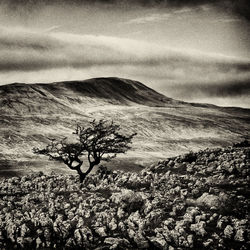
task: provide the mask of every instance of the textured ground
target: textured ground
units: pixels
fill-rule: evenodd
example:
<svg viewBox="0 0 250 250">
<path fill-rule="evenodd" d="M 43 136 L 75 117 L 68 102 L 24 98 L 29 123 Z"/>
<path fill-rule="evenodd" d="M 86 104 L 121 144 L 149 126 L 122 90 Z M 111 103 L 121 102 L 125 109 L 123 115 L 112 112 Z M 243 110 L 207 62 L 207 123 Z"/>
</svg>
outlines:
<svg viewBox="0 0 250 250">
<path fill-rule="evenodd" d="M 39 249 L 52 248 L 62 249 L 62 246 L 74 249 L 78 248 L 91 249 L 170 249 L 249 249 L 250 243 L 249 220 L 249 186 L 250 148 L 222 148 L 210 149 L 167 159 L 137 173 L 117 171 L 112 171 L 102 168 L 95 174 L 91 176 L 80 186 L 77 176 L 71 176 L 35 174 L 21 177 L 16 177 L 0 180 L 0 249 L 38 248 Z"/>
</svg>

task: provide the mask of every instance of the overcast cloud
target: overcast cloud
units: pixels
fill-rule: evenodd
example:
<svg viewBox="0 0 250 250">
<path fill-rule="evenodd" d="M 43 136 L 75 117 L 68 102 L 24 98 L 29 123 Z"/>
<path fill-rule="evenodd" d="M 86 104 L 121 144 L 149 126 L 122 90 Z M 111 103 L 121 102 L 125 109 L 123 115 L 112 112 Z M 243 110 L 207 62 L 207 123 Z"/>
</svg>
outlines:
<svg viewBox="0 0 250 250">
<path fill-rule="evenodd" d="M 113 7 L 126 8 L 146 7 L 163 8 L 167 8 L 171 7 L 180 8 L 187 6 L 200 6 L 204 8 L 208 5 L 212 4 L 224 9 L 226 11 L 230 11 L 240 16 L 250 20 L 250 6 L 248 0 L 198 0 L 69 0 L 33 0 L 2 0 L 1 2 L 6 5 L 11 9 L 15 11 L 19 11 L 23 7 L 29 11 L 33 10 L 37 10 L 43 6 L 62 5 L 78 5 L 82 6 L 91 5 L 101 5 L 107 8 Z"/>
<path fill-rule="evenodd" d="M 54 1 L 40 0 L 3 0 L 0 5 L 0 65 L 0 85 L 15 82 L 48 82 L 68 80 L 81 80 L 94 77 L 113 76 L 128 78 L 138 80 L 170 97 L 176 98 L 188 101 L 205 101 L 223 105 L 236 105 L 250 108 L 249 97 L 250 61 L 248 40 L 250 36 L 250 31 L 245 24 L 248 19 L 248 8 L 245 1 L 240 1 L 236 4 L 229 0 L 213 1 L 132 1 L 103 1 L 99 0 L 93 1 L 75 0 L 70 2 L 72 6 L 68 5 L 69 1 L 58 0 Z M 226 13 L 214 8 L 224 8 Z"/>
<path fill-rule="evenodd" d="M 129 39 L 104 36 L 84 35 L 77 35 L 58 32 L 42 32 L 30 31 L 22 29 L 12 29 L 0 28 L 0 71 L 4 71 L 19 70 L 23 71 L 40 70 L 50 68 L 56 68 L 67 67 L 78 68 L 96 66 L 124 65 L 138 67 L 142 66 L 159 67 L 160 72 L 163 67 L 167 72 L 162 76 L 159 73 L 159 77 L 163 77 L 174 74 L 177 78 L 183 76 L 186 78 L 188 73 L 192 77 L 199 79 L 199 75 L 193 74 L 199 72 L 205 72 L 212 75 L 208 76 L 212 81 L 223 77 L 231 79 L 235 75 L 241 78 L 249 77 L 249 72 L 250 60 L 218 55 L 207 54 L 196 51 L 181 51 Z"/>
</svg>

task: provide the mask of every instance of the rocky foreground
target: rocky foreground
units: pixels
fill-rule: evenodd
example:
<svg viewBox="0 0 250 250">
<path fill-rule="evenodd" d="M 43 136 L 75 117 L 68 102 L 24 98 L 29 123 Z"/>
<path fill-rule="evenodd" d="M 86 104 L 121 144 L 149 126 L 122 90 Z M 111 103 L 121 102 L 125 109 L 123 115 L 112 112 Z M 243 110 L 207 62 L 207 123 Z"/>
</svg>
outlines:
<svg viewBox="0 0 250 250">
<path fill-rule="evenodd" d="M 22 177 L 16 177 L 0 180 L 0 249 L 26 248 L 46 249 L 50 248 L 65 249 L 71 248 L 94 249 L 184 249 L 188 248 L 197 249 L 249 249 L 250 243 L 249 216 L 249 184 L 250 147 L 209 149 L 168 159 L 138 173 L 127 173 L 119 171 L 110 171 L 101 167 L 97 173 L 89 177 L 81 186 L 76 176 L 45 175 L 41 173 Z"/>
</svg>

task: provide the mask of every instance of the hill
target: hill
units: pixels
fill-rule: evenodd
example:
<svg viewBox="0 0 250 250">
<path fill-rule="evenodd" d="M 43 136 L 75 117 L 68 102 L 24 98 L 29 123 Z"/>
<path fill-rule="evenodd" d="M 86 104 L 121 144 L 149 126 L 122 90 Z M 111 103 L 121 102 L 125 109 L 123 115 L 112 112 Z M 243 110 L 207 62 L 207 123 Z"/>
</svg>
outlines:
<svg viewBox="0 0 250 250">
<path fill-rule="evenodd" d="M 163 95 L 158 93 L 139 82 L 125 79 L 113 78 L 96 78 L 83 81 L 76 81 L 60 82 L 48 84 L 35 84 L 15 83 L 1 86 L 0 89 L 1 103 L 0 108 L 1 114 L 31 114 L 39 112 L 41 114 L 52 114 L 60 112 L 65 113 L 74 111 L 74 113 L 81 113 L 80 110 L 74 110 L 74 108 L 80 107 L 79 105 L 85 104 L 89 106 L 94 106 L 108 104 L 126 105 L 141 104 L 149 106 L 165 106 L 169 103 L 175 103 L 176 101 Z"/>
<path fill-rule="evenodd" d="M 117 78 L 96 78 L 83 81 L 75 81 L 44 84 L 31 84 L 17 83 L 0 86 L 0 145 L 1 149 L 0 153 L 1 175 L 23 174 L 33 170 L 49 171 L 54 170 L 64 172 L 68 169 L 49 161 L 44 158 L 32 155 L 32 147 L 42 147 L 48 142 L 47 138 L 70 136 L 77 123 L 85 125 L 92 119 L 111 119 L 120 124 L 125 133 L 137 133 L 132 150 L 112 162 L 112 168 L 120 167 L 130 171 L 138 171 L 143 167 L 161 159 L 194 150 L 204 149 L 208 147 L 225 146 L 230 145 L 241 138 L 249 139 L 250 123 L 250 110 L 238 108 L 224 108 L 206 104 L 192 104 L 171 99 L 147 87 L 140 82 Z"/>
<path fill-rule="evenodd" d="M 53 248 L 60 249 L 64 246 L 68 249 L 156 249 L 249 249 L 249 220 L 248 215 L 249 195 L 250 191 L 248 185 L 249 179 L 250 151 L 249 147 L 207 149 L 166 159 L 137 173 L 118 171 L 109 171 L 103 167 L 96 174 L 89 176 L 81 186 L 77 176 L 69 175 L 45 175 L 40 173 L 0 180 L 0 248 L 6 249 L 38 249 Z"/>
</svg>

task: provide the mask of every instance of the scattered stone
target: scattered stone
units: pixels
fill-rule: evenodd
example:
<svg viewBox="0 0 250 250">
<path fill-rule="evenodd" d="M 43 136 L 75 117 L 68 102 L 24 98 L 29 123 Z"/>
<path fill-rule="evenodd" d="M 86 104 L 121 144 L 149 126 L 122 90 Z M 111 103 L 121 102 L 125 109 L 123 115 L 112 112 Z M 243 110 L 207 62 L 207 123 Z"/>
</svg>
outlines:
<svg viewBox="0 0 250 250">
<path fill-rule="evenodd" d="M 234 239 L 237 241 L 242 242 L 244 241 L 244 230 L 242 229 L 238 229 L 236 232 Z"/>
<path fill-rule="evenodd" d="M 196 202 L 197 202 L 198 205 L 205 205 L 209 207 L 217 207 L 217 208 L 223 205 L 222 202 L 218 196 L 209 194 L 208 193 L 204 193 L 201 197 L 198 198 Z"/>
<path fill-rule="evenodd" d="M 149 237 L 150 242 L 156 247 L 160 248 L 161 249 L 167 250 L 168 249 L 168 245 L 166 241 L 162 235 L 159 234 L 155 237 Z"/>
<path fill-rule="evenodd" d="M 224 230 L 224 234 L 226 238 L 231 239 L 234 233 L 234 230 L 232 226 L 229 225 L 228 224 Z"/>
<path fill-rule="evenodd" d="M 118 171 L 113 172 L 107 170 L 89 176 L 83 184 L 79 185 L 78 176 L 62 176 L 54 174 L 50 176 L 41 174 L 17 178 L 0 179 L 0 249 L 19 249 L 26 248 L 49 249 L 53 248 L 60 249 L 65 248 L 74 249 L 78 247 L 86 249 L 178 249 L 225 249 L 236 246 L 240 249 L 246 249 L 249 243 L 248 220 L 248 199 L 247 186 L 250 179 L 248 174 L 250 149 L 238 148 L 229 148 L 220 150 L 210 149 L 190 154 L 184 157 L 180 156 L 163 161 L 140 173 L 133 173 Z"/>
<path fill-rule="evenodd" d="M 207 239 L 203 244 L 205 248 L 209 247 L 209 245 L 210 247 L 213 242 L 213 239 Z"/>
<path fill-rule="evenodd" d="M 194 237 L 192 234 L 187 236 L 188 247 L 193 248 L 194 244 Z"/>
<path fill-rule="evenodd" d="M 207 233 L 205 229 L 205 227 L 206 223 L 204 221 L 200 221 L 200 222 L 195 224 L 191 224 L 190 229 L 190 230 L 194 232 L 198 235 L 205 236 Z"/>
<path fill-rule="evenodd" d="M 117 238 L 111 237 L 107 237 L 109 238 L 105 238 L 104 243 L 110 245 L 109 249 L 115 249 L 120 248 L 118 249 L 130 247 L 130 244 L 128 240 L 126 239 Z"/>
<path fill-rule="evenodd" d="M 104 227 L 99 227 L 95 229 L 96 233 L 100 235 L 102 237 L 103 237 L 107 236 L 106 232 L 106 228 Z"/>
</svg>

